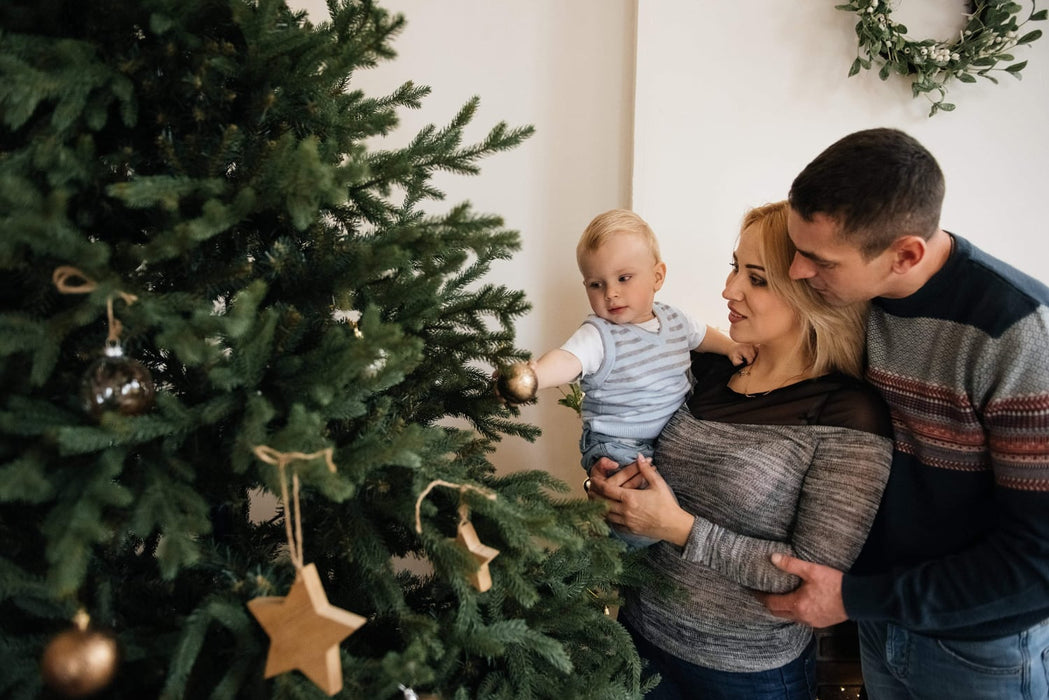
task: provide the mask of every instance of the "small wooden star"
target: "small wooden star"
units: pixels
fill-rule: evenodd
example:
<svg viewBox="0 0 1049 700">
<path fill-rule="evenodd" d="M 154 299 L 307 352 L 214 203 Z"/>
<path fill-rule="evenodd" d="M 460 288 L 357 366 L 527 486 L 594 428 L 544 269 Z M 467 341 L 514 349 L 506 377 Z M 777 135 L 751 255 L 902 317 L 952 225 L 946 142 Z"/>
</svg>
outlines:
<svg viewBox="0 0 1049 700">
<path fill-rule="evenodd" d="M 329 695 L 333 695 L 341 690 L 343 685 L 339 646 L 340 642 L 366 623 L 366 618 L 331 605 L 328 601 L 315 565 L 311 563 L 299 569 L 295 582 L 285 597 L 259 597 L 247 602 L 250 611 L 270 637 L 270 644 L 264 676 L 268 678 L 292 670 L 298 670 Z"/>
<path fill-rule="evenodd" d="M 464 547 L 473 557 L 477 563 L 478 569 L 467 576 L 471 583 L 479 592 L 485 592 L 491 587 L 492 583 L 489 567 L 489 563 L 499 554 L 499 550 L 485 545 L 481 543 L 472 523 L 467 520 L 460 520 L 456 540 L 458 544 Z"/>
</svg>

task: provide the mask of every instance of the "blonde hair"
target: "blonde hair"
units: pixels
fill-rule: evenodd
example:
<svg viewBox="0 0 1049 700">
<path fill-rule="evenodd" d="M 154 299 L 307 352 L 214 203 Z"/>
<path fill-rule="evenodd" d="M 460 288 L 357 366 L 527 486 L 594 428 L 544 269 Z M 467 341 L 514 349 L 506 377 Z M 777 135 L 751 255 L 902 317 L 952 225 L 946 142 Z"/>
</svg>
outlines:
<svg viewBox="0 0 1049 700">
<path fill-rule="evenodd" d="M 654 233 L 648 224 L 638 215 L 634 212 L 626 209 L 614 209 L 598 215 L 592 219 L 584 231 L 577 245 L 576 253 L 577 257 L 577 263 L 581 263 L 582 259 L 585 255 L 598 249 L 612 237 L 618 235 L 634 235 L 640 237 L 647 245 L 654 258 L 654 263 L 662 262 L 658 242 Z"/>
<path fill-rule="evenodd" d="M 753 226 L 757 230 L 764 259 L 766 276 L 770 289 L 795 309 L 802 325 L 802 350 L 816 375 L 837 371 L 859 378 L 863 373 L 865 338 L 865 322 L 868 304 L 863 302 L 846 306 L 831 306 L 804 281 L 791 279 L 788 273 L 796 251 L 787 231 L 788 201 L 782 201 L 751 209 L 743 218 L 741 231 Z"/>
</svg>

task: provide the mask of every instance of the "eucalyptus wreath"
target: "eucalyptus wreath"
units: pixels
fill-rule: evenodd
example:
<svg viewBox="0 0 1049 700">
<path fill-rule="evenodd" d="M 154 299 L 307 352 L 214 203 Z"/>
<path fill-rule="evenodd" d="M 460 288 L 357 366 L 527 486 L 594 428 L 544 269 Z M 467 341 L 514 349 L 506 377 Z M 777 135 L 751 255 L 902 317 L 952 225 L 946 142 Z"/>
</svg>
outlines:
<svg viewBox="0 0 1049 700">
<path fill-rule="evenodd" d="M 853 0 L 846 4 L 836 5 L 837 9 L 855 13 L 859 20 L 855 27 L 858 38 L 858 52 L 849 72 L 849 77 L 880 63 L 879 76 L 884 81 L 893 72 L 912 78 L 913 98 L 924 94 L 932 103 L 929 117 L 940 111 L 954 111 L 955 105 L 945 101 L 948 83 L 954 79 L 964 83 L 975 83 L 979 77 L 998 83 L 993 71 L 1006 73 L 1019 79 L 1027 61 L 1015 62 L 1011 51 L 1017 46 L 1031 43 L 1042 35 L 1042 30 L 1020 31 L 1028 22 L 1046 20 L 1049 10 L 1038 10 L 1033 0 L 1026 20 L 1017 20 L 1024 8 L 1018 3 L 1007 0 L 974 0 L 969 3 L 968 20 L 956 39 L 945 41 L 907 37 L 907 27 L 893 20 L 891 7 L 886 0 Z"/>
</svg>

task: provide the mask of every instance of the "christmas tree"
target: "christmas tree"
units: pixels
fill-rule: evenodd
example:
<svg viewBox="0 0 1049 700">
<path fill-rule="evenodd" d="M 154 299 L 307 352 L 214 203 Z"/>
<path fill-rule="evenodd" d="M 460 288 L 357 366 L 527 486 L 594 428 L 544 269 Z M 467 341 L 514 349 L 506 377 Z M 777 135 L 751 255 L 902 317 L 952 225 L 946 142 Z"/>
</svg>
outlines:
<svg viewBox="0 0 1049 700">
<path fill-rule="evenodd" d="M 627 634 L 606 612 L 624 576 L 621 547 L 607 536 L 600 506 L 564 496 L 567 487 L 540 470 L 497 475 L 487 457 L 502 436 L 537 437 L 489 388 L 492 368 L 526 357 L 514 344 L 514 320 L 529 309 L 522 293 L 484 281 L 492 261 L 509 257 L 520 241 L 497 216 L 474 212 L 467 202 L 436 211 L 435 172 L 475 174 L 481 158 L 518 146 L 532 130 L 497 124 L 480 143 L 463 145 L 463 131 L 478 107 L 472 100 L 443 127 L 426 127 L 403 149 L 375 147 L 396 126 L 398 110 L 417 108 L 428 89 L 410 83 L 379 97 L 354 90 L 353 75 L 394 57 L 392 43 L 405 20 L 360 0 L 330 0 L 330 20 L 315 24 L 277 0 L 14 0 L 0 7 L 0 688 L 3 698 L 85 695 L 117 698 L 350 697 L 637 698 L 640 665 Z M 111 657 L 77 668 L 87 645 L 98 643 Z M 280 499 L 275 515 L 251 510 L 262 492 Z"/>
</svg>

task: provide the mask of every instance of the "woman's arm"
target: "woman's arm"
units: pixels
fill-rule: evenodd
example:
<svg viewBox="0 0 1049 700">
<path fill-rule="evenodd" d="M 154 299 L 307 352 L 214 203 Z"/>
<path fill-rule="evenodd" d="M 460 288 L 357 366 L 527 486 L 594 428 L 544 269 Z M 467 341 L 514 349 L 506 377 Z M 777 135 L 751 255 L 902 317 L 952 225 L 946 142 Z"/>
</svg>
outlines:
<svg viewBox="0 0 1049 700">
<path fill-rule="evenodd" d="M 812 457 L 798 501 L 792 533 L 786 543 L 744 536 L 698 518 L 683 554 L 685 558 L 702 563 L 754 590 L 770 592 L 785 592 L 797 586 L 800 579 L 773 566 L 770 560 L 771 553 L 778 552 L 847 570 L 859 554 L 873 521 L 888 477 L 892 451 L 891 441 L 881 436 L 842 428 L 821 439 Z"/>
<path fill-rule="evenodd" d="M 597 488 L 592 484 L 591 492 L 609 500 L 609 522 L 622 526 L 635 534 L 663 539 L 683 547 L 682 558 L 705 565 L 751 589 L 769 592 L 785 592 L 796 587 L 800 579 L 771 565 L 770 555 L 776 551 L 847 570 L 858 555 L 874 518 L 887 477 L 891 460 L 891 442 L 886 438 L 869 433 L 841 428 L 835 430 L 820 440 L 812 456 L 797 503 L 793 529 L 788 541 L 778 541 L 749 536 L 727 529 L 704 518 L 687 514 L 692 526 L 681 540 L 682 512 L 669 488 L 655 469 L 642 463 L 638 468 L 651 487 L 643 490 L 629 490 L 612 483 L 620 474 L 611 477 Z"/>
</svg>

